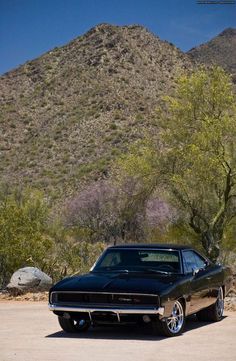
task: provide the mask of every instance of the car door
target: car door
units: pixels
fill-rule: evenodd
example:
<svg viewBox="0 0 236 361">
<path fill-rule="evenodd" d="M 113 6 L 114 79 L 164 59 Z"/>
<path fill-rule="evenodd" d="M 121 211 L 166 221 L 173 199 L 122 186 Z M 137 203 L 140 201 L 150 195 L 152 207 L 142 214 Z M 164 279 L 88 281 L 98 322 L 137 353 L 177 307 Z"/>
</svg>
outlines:
<svg viewBox="0 0 236 361">
<path fill-rule="evenodd" d="M 208 307 L 211 303 L 209 285 L 210 270 L 204 258 L 202 258 L 199 254 L 192 250 L 185 250 L 182 254 L 183 259 L 184 273 L 192 275 L 190 279 L 189 288 L 190 286 L 190 300 L 189 313 L 194 313 L 198 311 L 203 308 Z"/>
</svg>

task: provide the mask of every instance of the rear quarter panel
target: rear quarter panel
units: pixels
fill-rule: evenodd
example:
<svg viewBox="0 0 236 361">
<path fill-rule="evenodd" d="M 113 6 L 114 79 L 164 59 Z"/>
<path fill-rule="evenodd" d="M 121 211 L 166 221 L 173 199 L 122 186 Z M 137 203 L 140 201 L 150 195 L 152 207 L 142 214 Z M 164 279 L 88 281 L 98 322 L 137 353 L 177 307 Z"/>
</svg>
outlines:
<svg viewBox="0 0 236 361">
<path fill-rule="evenodd" d="M 231 268 L 227 266 L 223 266 L 222 268 L 223 274 L 223 281 L 225 297 L 229 292 L 234 286 L 234 283 L 233 272 Z"/>
</svg>

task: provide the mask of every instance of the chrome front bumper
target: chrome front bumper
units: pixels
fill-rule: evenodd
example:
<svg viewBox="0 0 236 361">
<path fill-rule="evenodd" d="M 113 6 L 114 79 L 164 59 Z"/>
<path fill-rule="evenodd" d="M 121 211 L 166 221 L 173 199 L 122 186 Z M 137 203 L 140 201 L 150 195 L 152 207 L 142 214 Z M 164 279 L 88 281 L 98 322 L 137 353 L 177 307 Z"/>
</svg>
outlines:
<svg viewBox="0 0 236 361">
<path fill-rule="evenodd" d="M 48 306 L 50 311 L 74 312 L 85 312 L 89 313 L 89 315 L 94 312 L 110 312 L 118 314 L 116 315 L 123 314 L 132 314 L 159 315 L 163 316 L 164 314 L 164 307 L 152 308 L 135 308 L 129 307 L 131 308 L 113 307 L 97 307 L 67 306 L 62 306 L 54 304 L 49 304 Z"/>
</svg>

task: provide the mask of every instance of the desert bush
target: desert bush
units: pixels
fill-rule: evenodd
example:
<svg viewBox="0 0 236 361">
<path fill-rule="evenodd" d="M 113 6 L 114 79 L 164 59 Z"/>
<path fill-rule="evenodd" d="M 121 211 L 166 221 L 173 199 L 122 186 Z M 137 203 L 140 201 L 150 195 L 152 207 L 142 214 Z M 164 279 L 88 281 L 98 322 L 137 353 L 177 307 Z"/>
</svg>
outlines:
<svg viewBox="0 0 236 361">
<path fill-rule="evenodd" d="M 54 282 L 59 280 L 66 276 L 76 274 L 74 273 L 81 274 L 88 272 L 95 262 L 101 253 L 106 247 L 105 243 L 97 242 L 93 244 L 85 241 L 77 242 L 74 241 L 74 238 L 68 238 L 62 242 L 55 244 L 55 250 L 54 254 L 50 258 L 50 262 L 45 263 L 44 271 L 51 276 Z"/>
<path fill-rule="evenodd" d="M 27 266 L 34 266 L 39 268 L 51 276 L 54 282 L 60 280 L 65 276 L 78 272 L 82 273 L 88 271 L 104 248 L 105 244 L 101 242 L 91 243 L 82 240 L 88 230 L 82 228 L 77 232 L 78 238 L 74 237 L 70 227 L 66 229 L 61 222 L 50 213 L 50 208 L 42 193 L 30 190 L 20 191 L 18 190 L 10 191 L 6 186 L 0 194 L 0 287 L 4 287 L 8 283 L 11 276 L 17 269 Z"/>
<path fill-rule="evenodd" d="M 120 199 L 117 190 L 107 182 L 101 181 L 92 184 L 66 202 L 64 210 L 64 224 L 67 229 L 73 230 L 74 236 L 78 238 L 82 237 L 83 240 L 88 241 L 95 242 L 103 240 L 108 243 L 113 238 L 119 237 L 120 230 L 119 219 L 119 213 L 120 207 L 119 203 Z"/>
<path fill-rule="evenodd" d="M 5 192 L 0 195 L 0 286 L 6 284 L 9 278 L 14 271 L 19 268 L 28 265 L 36 266 L 40 268 L 42 265 L 46 256 L 52 247 L 52 240 L 46 234 L 48 208 L 47 204 L 41 193 L 37 192 L 27 191 L 24 192 L 16 191 L 10 194 Z"/>
<path fill-rule="evenodd" d="M 147 227 L 151 221 L 150 208 L 148 213 L 146 201 L 138 192 L 139 187 L 137 179 L 127 178 L 121 182 L 118 180 L 111 182 L 107 180 L 98 181 L 89 185 L 82 191 L 68 200 L 64 206 L 63 215 L 63 219 L 64 225 L 76 239 L 94 243 L 101 241 L 107 244 L 120 242 L 139 241 L 146 241 L 147 231 Z M 148 221 L 147 213 L 149 216 L 149 221 Z"/>
</svg>

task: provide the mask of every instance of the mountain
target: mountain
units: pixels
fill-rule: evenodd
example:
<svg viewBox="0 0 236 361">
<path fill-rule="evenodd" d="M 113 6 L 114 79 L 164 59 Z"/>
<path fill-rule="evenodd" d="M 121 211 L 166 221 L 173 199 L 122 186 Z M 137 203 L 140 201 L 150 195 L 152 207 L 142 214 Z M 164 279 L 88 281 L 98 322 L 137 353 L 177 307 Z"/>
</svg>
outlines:
<svg viewBox="0 0 236 361">
<path fill-rule="evenodd" d="M 161 40 L 142 26 L 116 26 L 102 24 L 93 28 L 83 36 L 77 38 L 61 48 L 56 48 L 36 59 L 28 62 L 18 68 L 3 75 L 0 80 L 0 180 L 9 183 L 35 186 L 45 190 L 56 198 L 64 197 L 78 189 L 86 182 L 107 176 L 110 165 L 118 154 L 126 150 L 130 143 L 142 137 L 146 129 L 151 128 L 156 132 L 155 111 L 161 95 L 171 92 L 175 84 L 175 79 L 181 72 L 192 68 L 192 63 L 188 56 L 171 44 Z"/>
<path fill-rule="evenodd" d="M 236 84 L 236 28 L 227 28 L 217 36 L 208 42 L 201 45 L 190 50 L 188 54 L 197 62 L 205 64 L 217 64 L 221 66 L 230 73 L 232 74 L 233 80 Z"/>
</svg>

